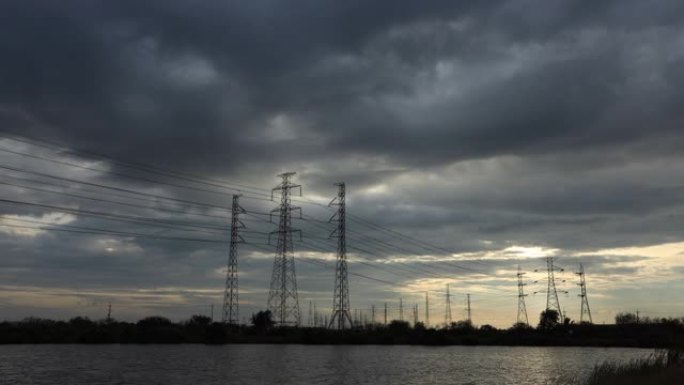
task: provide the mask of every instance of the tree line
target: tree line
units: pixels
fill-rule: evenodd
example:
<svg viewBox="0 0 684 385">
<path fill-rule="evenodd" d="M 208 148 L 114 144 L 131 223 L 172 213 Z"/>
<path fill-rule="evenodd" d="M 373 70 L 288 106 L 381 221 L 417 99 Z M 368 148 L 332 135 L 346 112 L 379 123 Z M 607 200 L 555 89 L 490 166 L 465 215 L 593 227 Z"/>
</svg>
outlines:
<svg viewBox="0 0 684 385">
<path fill-rule="evenodd" d="M 208 316 L 196 315 L 185 321 L 175 322 L 160 316 L 147 317 L 135 322 L 126 322 L 114 320 L 91 320 L 85 317 L 76 317 L 66 321 L 32 318 L 11 322 L 0 322 L 0 344 L 23 343 L 197 343 L 216 344 L 239 343 L 359 344 L 488 345 L 561 346 L 600 346 L 661 347 L 684 346 L 684 319 L 678 318 L 659 319 L 639 318 L 633 313 L 621 313 L 616 316 L 616 323 L 611 325 L 598 325 L 586 323 L 576 323 L 569 319 L 561 320 L 557 312 L 550 310 L 541 313 L 536 328 L 525 324 L 516 324 L 509 328 L 500 329 L 490 325 L 476 326 L 467 321 L 461 321 L 437 328 L 419 322 L 412 326 L 409 322 L 394 320 L 387 324 L 373 324 L 340 331 L 317 327 L 275 327 L 270 311 L 262 311 L 252 314 L 250 325 L 229 325 L 213 321 Z"/>
</svg>

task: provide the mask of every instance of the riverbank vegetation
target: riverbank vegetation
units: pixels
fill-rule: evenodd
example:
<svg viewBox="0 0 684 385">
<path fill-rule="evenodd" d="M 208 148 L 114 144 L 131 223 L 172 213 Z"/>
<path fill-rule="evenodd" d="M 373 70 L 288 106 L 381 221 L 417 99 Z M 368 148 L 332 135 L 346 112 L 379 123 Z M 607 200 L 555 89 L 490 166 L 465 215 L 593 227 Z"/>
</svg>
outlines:
<svg viewBox="0 0 684 385">
<path fill-rule="evenodd" d="M 617 364 L 613 362 L 606 362 L 596 366 L 590 376 L 585 380 L 580 382 L 576 381 L 567 381 L 567 383 L 585 385 L 635 385 L 639 384 L 660 385 L 665 385 L 680 384 L 684 378 L 684 350 L 671 349 L 669 350 L 660 350 L 647 357 L 634 360 L 624 364 Z"/>
<path fill-rule="evenodd" d="M 388 325 L 374 324 L 341 331 L 317 327 L 275 327 L 268 312 L 259 312 L 253 316 L 251 325 L 227 325 L 212 321 L 209 317 L 197 315 L 184 322 L 174 322 L 159 316 L 148 317 L 134 323 L 111 320 L 94 321 L 87 318 L 77 317 L 67 321 L 28 318 L 21 321 L 0 323 L 0 344 L 23 343 L 208 343 L 212 344 L 235 343 L 291 343 L 314 344 L 387 344 L 549 346 L 609 346 L 663 348 L 684 345 L 684 319 L 666 319 L 644 323 L 629 322 L 609 325 L 577 324 L 568 321 L 560 322 L 555 314 L 542 314 L 537 327 L 518 324 L 506 329 L 499 329 L 489 325 L 475 326 L 465 321 L 453 323 L 447 327 L 427 327 L 419 322 L 413 326 L 404 321 L 391 321 Z"/>
</svg>

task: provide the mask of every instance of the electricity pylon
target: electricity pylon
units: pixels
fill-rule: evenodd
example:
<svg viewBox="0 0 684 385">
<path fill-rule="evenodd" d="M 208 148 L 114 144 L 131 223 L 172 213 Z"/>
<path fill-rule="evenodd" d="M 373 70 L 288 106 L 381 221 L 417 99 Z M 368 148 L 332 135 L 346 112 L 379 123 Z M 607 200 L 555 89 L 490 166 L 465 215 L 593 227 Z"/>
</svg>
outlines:
<svg viewBox="0 0 684 385">
<path fill-rule="evenodd" d="M 446 287 L 446 294 L 445 315 L 445 327 L 449 327 L 453 321 L 452 319 L 451 306 L 451 299 L 450 295 L 449 284 L 447 284 Z"/>
<path fill-rule="evenodd" d="M 403 298 L 400 297 L 399 306 L 399 319 L 400 321 L 404 321 L 403 312 Z"/>
<path fill-rule="evenodd" d="M 526 294 L 524 294 L 524 286 L 526 285 L 523 281 L 523 277 L 525 273 L 521 271 L 520 265 L 518 265 L 517 280 L 518 278 L 518 305 L 517 324 L 524 324 L 529 326 L 529 322 L 526 307 L 525 300 Z"/>
<path fill-rule="evenodd" d="M 544 291 L 534 292 L 537 293 L 547 293 L 546 311 L 553 310 L 557 312 L 562 323 L 564 321 L 563 312 L 562 312 L 558 297 L 558 291 L 556 287 L 555 271 L 563 272 L 565 270 L 554 265 L 554 257 L 546 257 L 547 271 L 547 289 Z M 567 293 L 567 291 L 560 291 L 563 293 Z"/>
<path fill-rule="evenodd" d="M 580 277 L 580 282 L 579 284 L 581 293 L 579 295 L 581 298 L 581 306 L 580 323 L 585 322 L 585 316 L 589 323 L 593 323 L 593 322 L 588 302 L 586 287 L 585 274 L 584 269 L 582 264 L 580 262 L 579 272 L 575 273 Z"/>
<path fill-rule="evenodd" d="M 413 311 L 413 324 L 414 326 L 418 324 L 418 305 L 416 304 L 414 304 Z"/>
<path fill-rule="evenodd" d="M 268 307 L 274 317 L 274 321 L 281 326 L 290 325 L 298 326 L 300 322 L 300 314 L 294 258 L 294 249 L 292 236 L 293 232 L 299 232 L 301 238 L 301 231 L 292 229 L 292 211 L 301 209 L 291 205 L 290 190 L 298 188 L 301 196 L 301 186 L 291 182 L 290 178 L 295 175 L 294 171 L 278 175 L 283 179 L 280 185 L 272 190 L 271 200 L 277 190 L 281 197 L 280 206 L 271 211 L 271 215 L 277 211 L 279 215 L 279 223 L 278 230 L 270 233 L 269 238 L 270 244 L 270 235 L 277 234 L 278 238 L 274 260 L 268 302 Z"/>
<path fill-rule="evenodd" d="M 428 292 L 425 292 L 425 324 L 426 328 L 429 328 L 429 296 Z"/>
<path fill-rule="evenodd" d="M 240 229 L 245 227 L 238 216 L 246 211 L 239 205 L 240 194 L 233 195 L 231 213 L 231 233 L 225 285 L 222 314 L 222 323 L 235 324 L 239 323 L 239 301 L 238 278 L 238 244 L 244 242 L 243 238 L 239 233 Z"/>
<path fill-rule="evenodd" d="M 313 304 L 311 300 L 309 301 L 308 314 L 308 325 L 309 327 L 313 327 L 314 326 L 313 311 Z"/>
<path fill-rule="evenodd" d="M 348 272 L 346 250 L 346 192 L 344 183 L 338 183 L 337 186 L 339 187 L 338 196 L 330 202 L 329 206 L 337 206 L 338 210 L 330 219 L 330 222 L 337 222 L 337 227 L 330 235 L 337 235 L 337 256 L 332 314 L 328 328 L 342 330 L 353 326 L 349 310 L 350 306 L 348 280 Z"/>
<path fill-rule="evenodd" d="M 468 324 L 472 325 L 472 316 L 471 305 L 470 294 L 466 294 L 466 308 L 467 320 Z"/>
</svg>

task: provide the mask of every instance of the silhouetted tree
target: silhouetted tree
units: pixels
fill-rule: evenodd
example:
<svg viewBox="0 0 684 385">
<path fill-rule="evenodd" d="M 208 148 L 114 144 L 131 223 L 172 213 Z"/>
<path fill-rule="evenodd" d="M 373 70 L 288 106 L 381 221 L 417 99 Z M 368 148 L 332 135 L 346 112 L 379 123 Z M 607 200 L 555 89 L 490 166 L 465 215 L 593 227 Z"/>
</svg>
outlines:
<svg viewBox="0 0 684 385">
<path fill-rule="evenodd" d="M 79 316 L 69 319 L 69 323 L 73 326 L 77 328 L 85 329 L 87 328 L 91 328 L 95 326 L 95 322 L 91 321 L 88 317 L 82 317 Z"/>
<path fill-rule="evenodd" d="M 541 312 L 540 317 L 539 326 L 538 324 L 538 329 L 543 330 L 549 330 L 557 327 L 559 324 L 560 315 L 556 310 L 548 309 Z"/>
<path fill-rule="evenodd" d="M 636 314 L 628 312 L 622 312 L 615 315 L 615 323 L 618 324 L 632 324 L 637 323 L 637 318 Z"/>
<path fill-rule="evenodd" d="M 531 326 L 523 322 L 518 322 L 520 323 L 515 323 L 511 328 L 511 329 L 516 330 L 526 330 L 533 329 Z"/>
<path fill-rule="evenodd" d="M 482 331 L 495 331 L 498 329 L 493 326 L 488 324 L 487 324 L 480 326 L 479 330 L 480 329 Z"/>
<path fill-rule="evenodd" d="M 178 325 L 174 324 L 167 318 L 159 316 L 151 316 L 138 321 L 136 325 L 138 326 L 137 330 L 138 340 L 143 343 L 175 343 L 183 341 L 183 335 Z"/>
<path fill-rule="evenodd" d="M 472 322 L 468 320 L 461 320 L 456 322 L 452 322 L 449 328 L 453 330 L 469 331 L 474 329 Z"/>
<path fill-rule="evenodd" d="M 388 329 L 393 333 L 404 333 L 410 330 L 410 326 L 409 322 L 405 321 L 396 320 L 392 320 L 388 326 Z"/>
<path fill-rule="evenodd" d="M 275 324 L 272 318 L 272 314 L 270 310 L 260 311 L 255 314 L 252 314 L 251 321 L 255 328 L 259 330 L 265 330 L 270 328 Z"/>
<path fill-rule="evenodd" d="M 158 327 L 171 326 L 172 322 L 168 319 L 164 317 L 158 316 L 152 316 L 141 319 L 137 322 L 137 326 L 142 327 Z"/>
<path fill-rule="evenodd" d="M 211 324 L 212 320 L 210 317 L 203 315 L 193 315 L 188 321 L 189 326 L 190 325 L 198 325 L 205 326 Z"/>
</svg>

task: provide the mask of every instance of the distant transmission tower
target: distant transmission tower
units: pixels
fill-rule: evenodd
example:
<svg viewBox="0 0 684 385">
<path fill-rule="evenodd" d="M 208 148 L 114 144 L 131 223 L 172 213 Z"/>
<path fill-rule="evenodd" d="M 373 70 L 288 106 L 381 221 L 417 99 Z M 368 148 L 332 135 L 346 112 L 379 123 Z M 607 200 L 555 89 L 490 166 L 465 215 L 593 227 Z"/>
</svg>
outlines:
<svg viewBox="0 0 684 385">
<path fill-rule="evenodd" d="M 403 298 L 400 297 L 399 308 L 399 317 L 400 321 L 404 321 L 403 312 Z"/>
<path fill-rule="evenodd" d="M 472 325 L 472 316 L 471 305 L 470 294 L 467 294 L 466 297 L 466 306 L 467 322 Z"/>
<path fill-rule="evenodd" d="M 517 324 L 524 324 L 529 326 L 529 322 L 526 307 L 525 300 L 526 294 L 524 294 L 524 286 L 526 285 L 523 281 L 523 277 L 525 273 L 521 271 L 520 265 L 518 265 L 518 270 L 517 274 L 518 282 L 518 305 Z"/>
<path fill-rule="evenodd" d="M 311 300 L 309 301 L 308 314 L 308 325 L 309 327 L 313 327 L 314 326 L 313 311 L 313 305 Z"/>
<path fill-rule="evenodd" d="M 354 326 L 349 311 L 350 307 L 346 247 L 346 195 L 344 183 L 338 183 L 337 186 L 339 187 L 338 196 L 330 202 L 329 206 L 337 206 L 338 210 L 329 221 L 337 223 L 337 227 L 330 235 L 337 234 L 337 257 L 334 292 L 333 307 L 331 319 L 328 327 L 342 330 Z"/>
<path fill-rule="evenodd" d="M 546 293 L 547 295 L 546 311 L 553 310 L 557 312 L 562 323 L 564 319 L 563 313 L 561 309 L 558 297 L 558 292 L 556 287 L 556 283 L 555 272 L 558 271 L 562 272 L 564 270 L 554 265 L 554 257 L 546 257 L 547 269 L 547 287 L 546 291 L 541 291 L 541 293 Z M 568 293 L 564 291 L 560 292 Z"/>
<path fill-rule="evenodd" d="M 317 309 L 317 305 L 314 303 L 313 307 L 314 317 L 314 327 L 318 327 L 320 323 L 320 317 L 319 313 Z"/>
<path fill-rule="evenodd" d="M 239 220 L 239 215 L 246 211 L 239 205 L 240 194 L 233 195 L 231 213 L 231 232 L 225 286 L 223 302 L 222 323 L 235 324 L 239 323 L 239 301 L 238 278 L 238 244 L 244 242 L 243 238 L 239 235 L 239 229 L 244 228 L 244 224 Z"/>
<path fill-rule="evenodd" d="M 386 327 L 388 319 L 388 313 L 387 304 L 385 301 L 384 306 L 384 324 Z"/>
<path fill-rule="evenodd" d="M 278 230 L 271 233 L 279 235 L 274 260 L 268 302 L 268 307 L 274 317 L 274 321 L 280 325 L 300 325 L 300 312 L 298 299 L 296 275 L 294 259 L 294 249 L 292 236 L 293 232 L 299 232 L 301 238 L 301 231 L 291 229 L 292 211 L 301 209 L 291 205 L 290 190 L 299 188 L 301 197 L 301 185 L 296 185 L 289 180 L 295 173 L 289 172 L 278 175 L 282 178 L 281 184 L 272 190 L 272 200 L 275 192 L 279 191 L 281 198 L 281 202 L 278 208 L 272 210 L 271 214 L 279 212 L 279 225 Z"/>
<path fill-rule="evenodd" d="M 427 292 L 425 292 L 425 326 L 428 327 L 429 327 L 429 293 Z"/>
<path fill-rule="evenodd" d="M 449 327 L 453 321 L 452 322 L 451 303 L 451 299 L 450 295 L 449 284 L 447 284 L 446 287 L 446 294 L 445 315 L 445 327 Z"/>
<path fill-rule="evenodd" d="M 589 324 L 593 322 L 588 302 L 586 287 L 585 274 L 584 269 L 582 264 L 580 263 L 579 272 L 575 273 L 580 277 L 580 282 L 579 284 L 581 292 L 578 297 L 581 297 L 581 309 L 580 322 L 584 322 L 588 319 Z"/>
<path fill-rule="evenodd" d="M 413 311 L 413 321 L 414 327 L 417 323 L 418 325 L 418 305 L 416 304 L 414 304 Z"/>
</svg>

